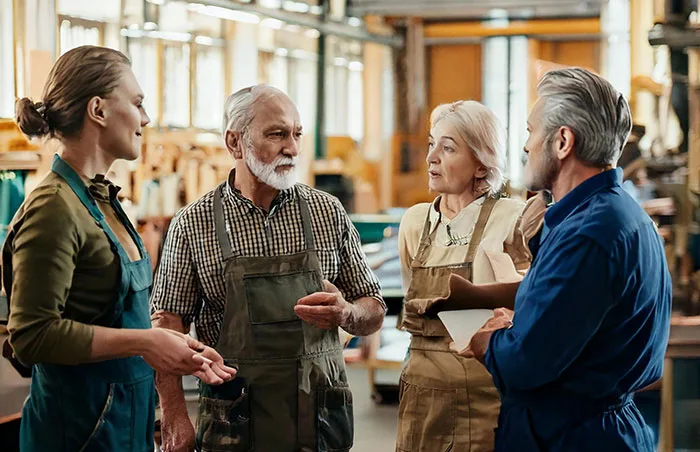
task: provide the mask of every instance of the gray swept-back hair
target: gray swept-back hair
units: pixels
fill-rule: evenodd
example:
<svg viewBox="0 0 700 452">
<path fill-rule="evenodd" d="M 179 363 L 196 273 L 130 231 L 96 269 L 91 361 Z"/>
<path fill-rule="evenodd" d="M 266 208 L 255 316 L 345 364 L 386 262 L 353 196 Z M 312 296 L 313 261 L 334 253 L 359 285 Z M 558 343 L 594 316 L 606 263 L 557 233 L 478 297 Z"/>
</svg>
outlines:
<svg viewBox="0 0 700 452">
<path fill-rule="evenodd" d="M 630 107 L 623 95 L 619 92 L 605 79 L 581 68 L 568 68 L 549 72 L 544 75 L 537 88 L 538 97 L 544 102 L 542 110 L 542 120 L 547 138 L 544 143 L 550 147 L 558 127 L 567 126 L 573 131 L 575 138 L 574 151 L 577 158 L 590 165 L 597 167 L 604 167 L 615 164 L 619 158 L 632 126 Z"/>
<path fill-rule="evenodd" d="M 479 102 L 471 101 L 457 101 L 450 104 L 442 104 L 435 108 L 431 114 L 430 121 L 431 128 L 444 119 L 451 121 L 456 127 L 457 132 L 462 140 L 474 154 L 476 158 L 487 170 L 487 174 L 483 182 L 490 195 L 495 195 L 500 191 L 504 183 L 505 158 L 504 130 L 499 120 L 491 110 Z"/>
<path fill-rule="evenodd" d="M 258 84 L 241 89 L 228 96 L 225 102 L 224 109 L 224 114 L 222 124 L 222 134 L 224 137 L 228 130 L 245 134 L 253 119 L 253 114 L 252 107 L 255 102 L 266 98 L 278 95 L 284 95 L 283 91 L 268 85 L 262 84 Z"/>
</svg>

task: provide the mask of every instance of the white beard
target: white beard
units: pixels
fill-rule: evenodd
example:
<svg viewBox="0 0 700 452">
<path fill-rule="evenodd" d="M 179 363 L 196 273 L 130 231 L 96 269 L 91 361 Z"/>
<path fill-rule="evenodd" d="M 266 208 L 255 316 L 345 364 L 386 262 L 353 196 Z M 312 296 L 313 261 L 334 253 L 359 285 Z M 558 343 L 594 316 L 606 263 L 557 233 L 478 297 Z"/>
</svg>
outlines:
<svg viewBox="0 0 700 452">
<path fill-rule="evenodd" d="M 245 161 L 252 174 L 265 184 L 270 186 L 278 190 L 286 190 L 292 187 L 296 182 L 296 165 L 298 161 L 298 157 L 280 157 L 271 163 L 267 164 L 258 159 L 253 148 L 248 147 L 245 157 Z M 283 165 L 294 165 L 294 168 L 280 173 L 276 171 L 276 168 Z"/>
</svg>

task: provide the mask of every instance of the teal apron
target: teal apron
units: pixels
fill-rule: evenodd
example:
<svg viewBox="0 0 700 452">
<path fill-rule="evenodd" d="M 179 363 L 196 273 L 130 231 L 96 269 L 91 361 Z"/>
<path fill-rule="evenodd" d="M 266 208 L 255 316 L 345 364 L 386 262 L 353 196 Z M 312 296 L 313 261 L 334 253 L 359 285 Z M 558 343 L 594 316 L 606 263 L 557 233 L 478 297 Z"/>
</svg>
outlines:
<svg viewBox="0 0 700 452">
<path fill-rule="evenodd" d="M 337 329 L 325 330 L 301 321 L 293 310 L 299 298 L 323 290 L 322 270 L 315 245 L 308 205 L 302 195 L 298 198 L 306 250 L 292 255 L 251 257 L 236 255 L 227 235 L 222 200 L 225 185 L 220 185 L 214 197 L 215 229 L 224 260 L 226 287 L 226 306 L 219 340 L 215 347 L 227 364 L 239 368 L 236 379 L 218 386 L 201 385 L 196 446 L 200 452 L 348 452 L 353 443 L 352 395 L 348 386 L 342 350 Z"/>
<path fill-rule="evenodd" d="M 154 450 L 155 397 L 153 371 L 140 356 L 72 366 L 49 364 L 38 364 L 33 367 L 30 395 L 23 409 L 20 433 L 21 452 L 63 451 L 68 452 L 89 451 L 140 452 Z M 104 231 L 120 261 L 121 275 L 118 286 L 112 324 L 106 326 L 117 328 L 147 329 L 151 327 L 149 311 L 149 294 L 152 283 L 151 265 L 143 244 L 117 200 L 111 201 L 112 206 L 136 243 L 143 259 L 132 263 L 97 206 L 96 202 L 79 176 L 60 157 L 55 156 L 51 170 L 64 179 L 89 211 L 97 223 Z"/>
</svg>

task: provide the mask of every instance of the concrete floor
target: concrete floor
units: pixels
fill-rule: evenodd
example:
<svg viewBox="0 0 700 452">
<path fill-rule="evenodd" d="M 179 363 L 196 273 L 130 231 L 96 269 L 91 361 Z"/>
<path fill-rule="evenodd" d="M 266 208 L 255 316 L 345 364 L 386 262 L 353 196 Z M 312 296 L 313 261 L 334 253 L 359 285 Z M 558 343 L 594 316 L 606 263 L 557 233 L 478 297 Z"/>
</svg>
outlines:
<svg viewBox="0 0 700 452">
<path fill-rule="evenodd" d="M 349 384 L 353 392 L 355 427 L 353 452 L 390 452 L 395 450 L 398 405 L 378 405 L 371 398 L 368 374 L 366 369 L 354 367 L 347 367 Z"/>
</svg>

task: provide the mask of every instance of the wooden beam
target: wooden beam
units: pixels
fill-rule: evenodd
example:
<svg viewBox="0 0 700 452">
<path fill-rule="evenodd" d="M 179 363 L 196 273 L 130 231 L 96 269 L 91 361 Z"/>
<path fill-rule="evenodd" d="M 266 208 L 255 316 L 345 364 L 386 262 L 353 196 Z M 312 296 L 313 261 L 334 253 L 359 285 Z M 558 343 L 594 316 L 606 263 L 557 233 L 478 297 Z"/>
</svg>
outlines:
<svg viewBox="0 0 700 452">
<path fill-rule="evenodd" d="M 673 358 L 666 358 L 664 364 L 664 368 L 662 380 L 660 417 L 659 448 L 660 451 L 672 451 L 674 440 L 674 411 L 673 407 L 674 403 L 673 392 Z"/>
<path fill-rule="evenodd" d="M 599 18 L 584 18 L 582 19 L 554 20 L 547 19 L 537 20 L 513 21 L 504 26 L 490 26 L 482 22 L 465 22 L 443 23 L 424 24 L 424 38 L 450 38 L 504 36 L 523 35 L 566 35 L 599 34 L 601 30 Z"/>
</svg>

